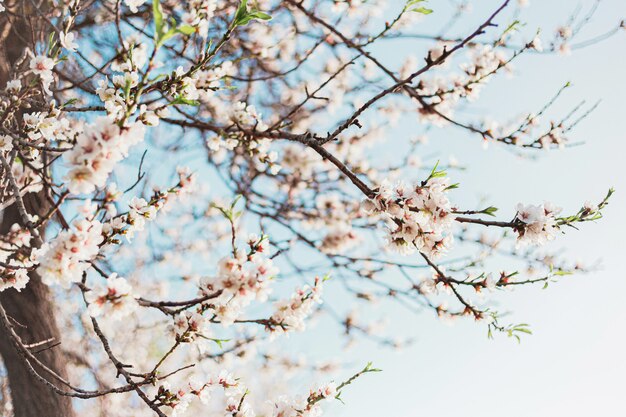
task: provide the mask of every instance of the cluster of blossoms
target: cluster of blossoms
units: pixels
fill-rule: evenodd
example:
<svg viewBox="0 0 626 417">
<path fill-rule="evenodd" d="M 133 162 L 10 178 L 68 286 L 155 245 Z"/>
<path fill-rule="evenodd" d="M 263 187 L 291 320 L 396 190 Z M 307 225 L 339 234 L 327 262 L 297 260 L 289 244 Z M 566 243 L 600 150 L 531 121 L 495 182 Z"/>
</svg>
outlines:
<svg viewBox="0 0 626 417">
<path fill-rule="evenodd" d="M 340 254 L 345 252 L 356 245 L 359 241 L 358 236 L 352 228 L 348 225 L 337 225 L 329 230 L 329 231 L 323 239 L 319 249 L 326 253 L 335 254 Z"/>
<path fill-rule="evenodd" d="M 158 211 L 165 203 L 167 195 L 156 193 L 158 196 L 149 201 L 139 197 L 134 197 L 130 200 L 128 212 L 124 215 L 113 217 L 108 221 L 103 224 L 103 232 L 110 239 L 117 234 L 124 235 L 129 242 L 132 241 L 135 231 L 143 231 L 147 221 L 154 220 Z M 119 196 L 119 192 L 114 188 L 108 187 L 104 202 L 108 215 L 113 216 L 118 212 L 114 202 Z"/>
<path fill-rule="evenodd" d="M 322 413 L 321 407 L 317 404 L 311 404 L 308 402 L 308 398 L 304 397 L 292 398 L 286 396 L 282 396 L 275 401 L 272 416 L 275 417 L 319 417 Z"/>
<path fill-rule="evenodd" d="M 39 157 L 39 151 L 34 148 L 29 148 L 35 150 L 31 153 L 25 153 L 25 159 L 27 163 L 17 159 L 11 168 L 11 173 L 16 181 L 20 189 L 25 191 L 24 193 L 30 192 L 35 193 L 43 189 L 44 184 L 40 176 L 29 167 L 41 168 L 43 165 L 41 160 Z"/>
<path fill-rule="evenodd" d="M 144 125 L 138 122 L 133 123 L 128 126 L 121 127 L 112 119 L 108 117 L 98 117 L 93 124 L 85 126 L 84 131 L 79 134 L 74 147 L 64 155 L 65 160 L 71 167 L 67 175 L 68 187 L 69 191 L 75 194 L 88 193 L 93 192 L 96 187 L 103 187 L 116 164 L 127 156 L 130 147 L 142 141 L 144 137 Z"/>
<path fill-rule="evenodd" d="M 136 13 L 138 12 L 138 8 L 143 5 L 146 1 L 147 0 L 124 0 L 124 2 L 129 8 L 132 13 Z"/>
<path fill-rule="evenodd" d="M 275 303 L 275 311 L 271 318 L 273 325 L 272 329 L 283 331 L 303 331 L 305 328 L 305 320 L 313 311 L 316 304 L 320 304 L 324 280 L 316 276 L 313 288 L 307 285 L 299 289 L 292 295 L 290 299 L 279 301 Z"/>
<path fill-rule="evenodd" d="M 419 285 L 420 291 L 424 294 L 430 295 L 437 294 L 441 292 L 447 294 L 453 293 L 452 292 L 449 285 L 443 277 L 436 271 L 432 276 L 423 278 Z M 472 281 L 474 289 L 478 294 L 484 289 L 491 291 L 495 290 L 498 284 L 507 282 L 507 278 L 506 273 L 501 273 L 498 277 L 491 273 L 483 274 L 477 279 L 472 279 L 472 277 L 468 277 L 468 281 Z M 445 312 L 445 308 L 442 304 L 439 309 L 438 313 L 441 314 Z M 445 274 L 447 268 L 443 267 L 439 267 L 440 271 Z"/>
<path fill-rule="evenodd" d="M 128 240 L 132 239 L 135 231 L 143 231 L 147 222 L 154 219 L 158 210 L 163 206 L 165 200 L 157 199 L 155 203 L 151 204 L 143 198 L 133 197 L 129 204 L 129 210 L 125 220 L 128 226 L 125 230 L 125 235 Z"/>
<path fill-rule="evenodd" d="M 197 79 L 187 75 L 187 71 L 181 66 L 178 66 L 171 76 L 172 85 L 169 92 L 172 96 L 181 98 L 181 99 L 189 101 L 194 101 L 199 99 L 201 90 L 198 89 L 197 83 Z"/>
<path fill-rule="evenodd" d="M 238 102 L 233 105 L 231 117 L 233 122 L 243 127 L 252 128 L 257 131 L 265 131 L 268 127 L 263 121 L 260 114 L 257 111 L 255 106 L 247 104 L 244 102 Z"/>
<path fill-rule="evenodd" d="M 324 227 L 327 231 L 319 246 L 320 250 L 326 253 L 333 254 L 341 254 L 354 247 L 360 240 L 359 236 L 353 228 L 352 223 L 353 219 L 360 213 L 360 205 L 356 202 L 342 200 L 339 194 L 321 194 L 315 199 L 316 210 L 302 223 L 306 228 L 317 230 Z"/>
<path fill-rule="evenodd" d="M 217 163 L 223 162 L 230 151 L 234 151 L 235 166 L 241 166 L 247 159 L 259 173 L 267 170 L 272 175 L 277 175 L 283 167 L 278 163 L 279 154 L 271 149 L 272 140 L 257 137 L 249 132 L 261 132 L 268 129 L 268 125 L 264 123 L 255 106 L 240 102 L 236 102 L 229 107 L 225 107 L 222 101 L 209 96 L 208 92 L 218 88 L 219 80 L 232 72 L 232 65 L 229 61 L 218 67 L 206 72 L 202 77 L 195 81 L 197 85 L 203 84 L 205 93 L 200 95 L 200 99 L 205 100 L 205 104 L 215 112 L 215 118 L 223 123 L 234 124 L 247 132 L 243 135 L 235 134 L 211 135 L 206 141 L 207 148 L 211 151 L 213 160 Z"/>
<path fill-rule="evenodd" d="M 539 138 L 539 142 L 543 148 L 548 150 L 555 146 L 560 149 L 564 148 L 567 141 L 567 137 L 565 136 L 567 129 L 563 124 L 559 123 L 560 124 L 553 125 L 549 132 Z"/>
<path fill-rule="evenodd" d="M 470 101 L 477 100 L 483 87 L 489 82 L 490 78 L 502 69 L 512 72 L 511 60 L 516 56 L 508 57 L 495 47 L 491 45 L 471 46 L 468 62 L 464 62 L 459 66 L 464 73 L 460 74 L 453 73 L 445 77 L 439 76 L 421 79 L 416 90 L 423 96 L 429 98 L 429 103 L 437 108 L 437 113 L 425 108 L 420 111 L 421 117 L 433 124 L 440 126 L 444 125 L 448 122 L 437 114 L 438 113 L 451 117 L 453 113 L 454 107 L 463 99 Z M 453 46 L 449 43 L 439 42 L 429 50 L 429 57 L 434 61 L 440 58 L 446 50 Z M 401 76 L 407 77 L 417 69 L 419 62 L 413 57 L 409 57 L 402 68 Z M 540 37 L 536 37 L 523 48 L 539 51 L 543 50 L 542 43 Z M 443 66 L 448 65 L 448 61 L 443 61 Z"/>
<path fill-rule="evenodd" d="M 210 322 L 199 313 L 195 311 L 183 311 L 176 316 L 171 328 L 175 336 L 177 341 L 187 343 L 194 341 L 198 336 L 207 337 L 210 331 Z M 198 346 L 202 349 L 202 344 Z"/>
<path fill-rule="evenodd" d="M 123 75 L 117 75 L 113 76 L 112 81 L 113 86 L 110 85 L 108 78 L 102 79 L 98 81 L 98 87 L 96 88 L 96 92 L 103 103 L 108 115 L 113 118 L 116 119 L 122 118 L 127 108 L 125 99 L 123 95 L 123 91 L 126 86 L 133 87 L 137 85 L 139 80 L 137 72 L 133 71 L 123 73 Z"/>
<path fill-rule="evenodd" d="M 24 114 L 23 118 L 24 122 L 24 130 L 29 140 L 35 143 L 43 141 L 69 141 L 74 133 L 70 126 L 70 122 L 67 118 L 61 117 L 61 113 L 58 109 L 54 108 L 47 112 L 46 111 Z"/>
<path fill-rule="evenodd" d="M 33 263 L 28 255 L 30 246 L 31 234 L 29 230 L 25 228 L 21 228 L 18 224 L 14 224 L 6 234 L 0 239 L 0 263 L 8 265 L 0 269 L 0 292 L 8 288 L 15 288 L 18 292 L 25 287 L 29 280 L 27 272 L 29 267 L 33 267 Z"/>
<path fill-rule="evenodd" d="M 31 147 L 21 155 L 24 159 L 15 158 L 11 168 L 11 174 L 20 189 L 24 194 L 29 193 L 35 193 L 40 191 L 43 187 L 44 183 L 41 178 L 32 168 L 41 169 L 43 166 L 38 149 Z M 13 144 L 9 136 L 2 136 L 0 139 L 0 152 L 6 152 L 5 157 L 9 156 L 8 152 L 13 151 Z"/>
<path fill-rule="evenodd" d="M 30 68 L 31 72 L 39 77 L 43 89 L 47 94 L 51 95 L 50 86 L 54 80 L 53 73 L 52 71 L 55 65 L 55 61 L 51 58 L 44 55 L 38 55 L 31 58 L 30 63 Z"/>
<path fill-rule="evenodd" d="M 189 2 L 189 9 L 182 16 L 182 22 L 190 26 L 196 27 L 200 35 L 205 39 L 208 35 L 209 21 L 214 15 L 217 5 L 217 0 L 193 0 Z"/>
<path fill-rule="evenodd" d="M 556 29 L 556 34 L 559 54 L 560 53 L 564 55 L 569 55 L 571 52 L 570 41 L 573 35 L 573 30 L 571 26 L 562 26 Z"/>
<path fill-rule="evenodd" d="M 213 301 L 216 315 L 224 326 L 232 324 L 240 315 L 245 307 L 255 300 L 260 301 L 265 301 L 269 293 L 269 282 L 278 272 L 278 268 L 275 267 L 272 260 L 263 254 L 267 249 L 266 236 L 251 235 L 248 239 L 249 252 L 247 254 L 241 251 L 236 251 L 236 256 L 222 258 L 218 263 L 218 268 L 216 276 L 203 278 L 200 283 L 200 291 L 202 295 L 208 295 L 221 290 L 220 296 Z"/>
<path fill-rule="evenodd" d="M 113 241 L 111 238 L 116 234 L 124 234 L 129 241 L 136 230 L 143 230 L 147 221 L 154 219 L 158 210 L 163 206 L 172 194 L 181 194 L 193 189 L 194 177 L 187 169 L 179 169 L 179 184 L 167 192 L 155 191 L 155 195 L 149 202 L 142 198 L 132 197 L 127 214 L 115 217 L 116 209 L 113 203 L 120 195 L 114 184 L 107 188 L 102 208 L 113 218 L 103 223 L 94 219 L 98 207 L 89 200 L 78 210 L 82 217 L 74 221 L 69 229 L 61 231 L 55 238 L 32 250 L 29 257 L 26 249 L 29 248 L 31 236 L 29 231 L 14 225 L 3 241 L 10 245 L 10 250 L 0 249 L 0 261 L 9 265 L 3 273 L 0 284 L 0 290 L 11 287 L 22 289 L 28 281 L 27 269 L 36 266 L 43 283 L 50 285 L 58 284 L 68 289 L 72 283 L 81 281 L 83 272 L 90 267 L 89 262 L 96 258 L 102 246 Z M 107 281 L 106 287 L 88 292 L 87 297 L 90 304 L 89 313 L 95 317 L 102 314 L 115 319 L 121 318 L 132 312 L 136 304 L 131 294 L 132 289 L 125 279 L 113 274 Z"/>
<path fill-rule="evenodd" d="M 6 153 L 10 152 L 13 148 L 12 139 L 10 136 L 6 135 L 0 135 L 0 152 Z"/>
<path fill-rule="evenodd" d="M 385 217 L 389 226 L 389 234 L 388 238 L 390 246 L 401 253 L 408 254 L 417 250 L 429 256 L 436 256 L 444 252 L 451 246 L 452 236 L 449 232 L 454 218 L 451 214 L 451 207 L 446 193 L 451 187 L 449 180 L 442 176 L 432 176 L 426 181 L 422 182 L 411 188 L 402 183 L 392 187 L 387 183 L 383 183 L 376 191 L 375 197 L 365 201 L 364 206 L 366 212 L 373 213 L 382 213 Z"/>
<path fill-rule="evenodd" d="M 267 169 L 271 175 L 277 175 L 283 167 L 277 163 L 279 156 L 277 152 L 270 150 L 272 141 L 267 139 L 254 139 L 242 140 L 235 138 L 229 138 L 223 139 L 219 136 L 215 135 L 209 138 L 206 142 L 207 147 L 212 153 L 212 159 L 217 163 L 222 162 L 227 155 L 228 151 L 232 151 L 239 147 L 237 151 L 241 150 L 244 153 L 252 156 L 252 162 L 256 171 L 263 172 Z M 242 166 L 244 161 L 239 159 L 243 159 L 243 155 L 239 155 L 235 158 Z"/>
<path fill-rule="evenodd" d="M 271 25 L 254 25 L 249 30 L 249 36 L 243 42 L 246 48 L 255 55 L 263 58 L 272 70 L 280 70 L 279 61 L 284 60 L 286 61 L 291 59 L 295 50 L 295 37 L 290 28 L 284 28 L 281 30 Z"/>
<path fill-rule="evenodd" d="M 112 320 L 118 320 L 123 318 L 135 311 L 137 304 L 132 295 L 132 287 L 125 278 L 116 276 L 118 275 L 114 273 L 107 278 L 106 286 L 88 291 L 85 295 L 86 301 L 89 303 L 88 312 L 93 317 L 103 316 Z"/>
<path fill-rule="evenodd" d="M 72 283 L 81 281 L 83 272 L 89 268 L 89 261 L 94 260 L 103 245 L 111 241 L 114 234 L 124 234 L 130 240 L 136 230 L 143 230 L 147 221 L 154 219 L 158 210 L 165 204 L 171 195 L 187 192 L 193 188 L 194 176 L 185 169 L 179 169 L 179 184 L 167 192 L 156 191 L 154 196 L 149 202 L 142 198 L 132 197 L 127 214 L 115 217 L 103 223 L 95 219 L 97 207 L 88 200 L 79 211 L 85 216 L 74 221 L 71 228 L 62 231 L 53 239 L 37 249 L 33 249 L 30 260 L 37 268 L 43 282 L 48 285 L 59 284 L 67 289 Z M 114 315 L 121 317 L 131 311 L 133 300 L 126 279 L 114 277 L 108 281 L 107 288 L 97 292 L 92 291 L 88 293 L 98 301 L 92 305 L 90 313 L 97 316 L 99 309 L 104 308 L 113 312 L 118 311 Z M 120 194 L 114 184 L 107 188 L 103 205 L 109 215 L 114 216 L 116 212 L 114 202 Z M 119 295 L 119 298 L 106 299 L 106 294 L 112 291 Z"/>
<path fill-rule="evenodd" d="M 130 243 L 136 231 L 143 231 L 147 222 L 155 219 L 157 212 L 161 209 L 174 197 L 189 193 L 195 188 L 195 175 L 186 168 L 182 167 L 177 170 L 179 180 L 178 184 L 170 189 L 163 191 L 155 189 L 153 195 L 149 201 L 140 197 L 133 197 L 129 203 L 129 209 L 127 213 L 122 215 L 116 216 L 117 210 L 114 203 L 121 195 L 115 183 L 111 183 L 107 187 L 103 202 L 103 208 L 111 219 L 103 224 L 103 232 L 107 237 L 107 242 L 120 243 L 113 239 L 114 235 L 124 235 Z"/>
<path fill-rule="evenodd" d="M 98 220 L 79 219 L 74 221 L 70 229 L 61 231 L 53 240 L 45 243 L 38 249 L 34 249 L 31 259 L 38 265 L 37 270 L 43 282 L 48 285 L 59 284 L 67 289 L 72 283 L 81 281 L 83 272 L 89 268 L 89 262 L 97 256 L 101 244 L 104 240 L 102 225 Z"/>
<path fill-rule="evenodd" d="M 315 391 L 311 391 L 310 396 L 316 396 L 319 398 L 332 398 L 336 396 L 337 394 L 337 386 L 334 382 L 330 382 L 321 386 L 316 390 Z"/>
<path fill-rule="evenodd" d="M 138 80 L 138 76 L 136 72 L 129 72 L 124 75 L 117 75 L 113 77 L 113 86 L 110 85 L 107 78 L 100 80 L 96 89 L 96 92 L 103 103 L 108 115 L 115 119 L 122 117 L 126 109 L 126 103 L 121 91 L 120 87 L 123 88 L 128 81 L 128 86 L 133 86 L 137 84 Z"/>
<path fill-rule="evenodd" d="M 96 92 L 103 103 L 109 116 L 117 120 L 122 120 L 129 114 L 135 113 L 139 105 L 143 114 L 146 110 L 148 105 L 136 103 L 134 94 L 130 91 L 139 85 L 141 75 L 141 69 L 145 67 L 148 60 L 149 49 L 147 44 L 143 42 L 140 36 L 134 34 L 124 39 L 123 43 L 117 51 L 116 57 L 111 64 L 111 70 L 116 72 L 111 78 L 112 86 L 109 82 L 108 76 L 99 80 Z M 162 106 L 154 109 L 142 117 L 143 120 L 149 120 L 151 125 L 158 124 L 157 112 L 159 117 L 166 117 L 159 112 L 167 113 L 167 108 Z"/>
<path fill-rule="evenodd" d="M 211 398 L 212 392 L 217 388 L 221 387 L 224 392 L 226 403 L 225 409 L 226 415 L 235 415 L 243 417 L 254 417 L 255 414 L 249 405 L 243 401 L 242 397 L 245 393 L 245 389 L 230 372 L 223 370 L 217 375 L 209 378 L 207 382 L 203 382 L 193 376 L 184 387 L 173 389 L 167 381 L 161 382 L 155 389 L 156 392 L 152 395 L 156 404 L 165 407 L 171 417 L 183 415 L 194 399 L 199 399 L 202 404 L 208 404 Z"/>
<path fill-rule="evenodd" d="M 218 106 L 216 117 L 220 122 L 245 121 L 259 121 L 260 127 L 264 126 L 253 105 L 247 111 L 245 103 L 236 102 L 234 111 L 229 107 L 225 107 L 220 97 L 216 96 L 215 92 L 223 88 L 224 82 L 228 77 L 235 74 L 236 69 L 231 61 L 226 60 L 212 67 L 209 67 L 192 72 L 179 65 L 173 72 L 165 77 L 168 87 L 167 94 L 176 102 L 203 104 L 210 107 Z M 166 117 L 162 112 L 167 109 L 162 104 L 157 110 L 158 117 Z"/>
<path fill-rule="evenodd" d="M 321 386 L 316 389 L 311 390 L 308 397 L 303 396 L 292 398 L 283 395 L 273 402 L 272 417 L 318 417 L 322 415 L 322 409 L 319 403 L 320 401 L 335 398 L 338 394 L 337 385 L 333 382 Z"/>
<path fill-rule="evenodd" d="M 425 121 L 441 127 L 447 123 L 438 113 L 451 117 L 455 107 L 461 99 L 476 100 L 479 96 L 482 88 L 489 80 L 494 73 L 502 68 L 511 69 L 506 56 L 497 49 L 489 45 L 470 47 L 469 61 L 461 64 L 462 74 L 452 73 L 445 77 L 441 76 L 427 77 L 420 80 L 417 86 L 417 92 L 421 95 L 428 98 L 431 105 L 438 110 L 436 114 L 428 108 L 420 109 L 420 115 Z M 452 46 L 445 43 L 439 43 L 429 50 L 429 56 L 431 60 L 435 61 L 441 57 L 447 48 Z M 402 75 L 406 77 L 419 68 L 419 61 L 413 57 L 404 64 Z"/>
<path fill-rule="evenodd" d="M 223 138 L 218 135 L 211 135 L 206 141 L 206 147 L 210 150 L 212 155 L 212 159 L 217 163 L 223 162 L 226 158 L 229 152 L 235 149 L 239 145 L 239 140 L 232 138 Z"/>
<path fill-rule="evenodd" d="M 202 102 L 210 102 L 213 97 L 214 99 L 214 92 L 222 87 L 222 80 L 229 76 L 234 74 L 236 69 L 231 61 L 224 61 L 217 66 L 208 69 L 197 71 L 191 77 L 188 82 L 197 93 L 196 98 Z"/>
<path fill-rule="evenodd" d="M 522 224 L 516 230 L 518 234 L 518 244 L 522 245 L 529 244 L 542 245 L 554 239 L 559 230 L 558 220 L 556 216 L 558 216 L 562 209 L 548 202 L 541 205 L 528 205 L 518 204 L 516 208 L 517 210 L 516 219 Z"/>
<path fill-rule="evenodd" d="M 282 148 L 281 163 L 289 173 L 289 178 L 293 180 L 297 179 L 291 177 L 296 177 L 300 180 L 309 180 L 317 169 L 323 168 L 320 163 L 321 159 L 312 154 L 306 150 L 303 151 L 302 147 L 292 144 L 288 144 Z M 300 182 L 302 189 L 305 185 L 305 181 Z M 320 206 L 318 203 L 318 209 Z M 322 203 L 323 208 L 324 203 Z"/>
<path fill-rule="evenodd" d="M 498 68 L 507 64 L 507 57 L 500 51 L 489 45 L 484 45 L 471 49 L 471 62 L 466 64 L 462 64 L 461 68 L 469 78 L 467 81 L 474 81 L 483 80 L 490 76 Z"/>
</svg>

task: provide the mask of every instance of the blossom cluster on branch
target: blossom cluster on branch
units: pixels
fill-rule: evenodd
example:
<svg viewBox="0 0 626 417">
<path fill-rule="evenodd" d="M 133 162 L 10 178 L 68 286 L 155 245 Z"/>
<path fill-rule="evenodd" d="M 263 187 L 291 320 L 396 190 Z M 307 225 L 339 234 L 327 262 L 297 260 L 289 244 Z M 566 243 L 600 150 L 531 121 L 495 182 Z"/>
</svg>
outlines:
<svg viewBox="0 0 626 417">
<path fill-rule="evenodd" d="M 410 254 L 417 250 L 425 253 L 430 256 L 436 257 L 445 252 L 451 246 L 452 236 L 449 231 L 453 223 L 454 217 L 451 213 L 452 209 L 447 194 L 452 187 L 447 177 L 431 175 L 430 179 L 411 187 L 401 183 L 393 187 L 386 184 L 381 185 L 376 192 L 376 196 L 371 200 L 366 200 L 366 210 L 373 212 L 383 212 L 388 217 L 390 225 L 389 242 L 393 248 L 404 254 Z"/>
</svg>

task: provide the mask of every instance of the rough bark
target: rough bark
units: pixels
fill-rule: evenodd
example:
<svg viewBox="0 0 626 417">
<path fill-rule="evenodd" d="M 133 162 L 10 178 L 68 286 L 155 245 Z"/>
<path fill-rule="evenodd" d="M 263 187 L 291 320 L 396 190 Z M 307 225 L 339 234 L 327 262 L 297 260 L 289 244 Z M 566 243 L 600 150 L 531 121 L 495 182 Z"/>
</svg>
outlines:
<svg viewBox="0 0 626 417">
<path fill-rule="evenodd" d="M 71 402 L 70 398 L 59 396 L 43 384 L 31 376 L 22 357 L 17 352 L 4 331 L 0 329 L 0 350 L 8 375 L 15 417 L 68 417 L 73 415 Z M 0 301 L 9 315 L 16 323 L 14 329 L 26 344 L 34 343 L 53 338 L 58 341 L 60 337 L 59 331 L 54 318 L 54 311 L 51 295 L 48 289 L 34 273 L 27 287 L 19 293 L 12 289 L 4 291 L 0 296 Z M 63 355 L 60 346 L 42 351 L 36 355 L 42 362 L 65 378 L 65 368 Z M 35 369 L 41 375 L 48 376 L 34 364 Z M 7 222 L 3 221 L 2 232 L 6 231 Z M 6 213 L 5 218 L 10 220 L 12 213 Z"/>
<path fill-rule="evenodd" d="M 59 396 L 43 384 L 32 377 L 28 371 L 23 358 L 17 352 L 10 342 L 9 337 L 0 326 L 0 354 L 7 369 L 15 417 L 73 417 L 71 398 Z M 32 273 L 27 287 L 20 292 L 11 289 L 0 293 L 0 301 L 9 315 L 16 323 L 14 329 L 26 344 L 34 343 L 53 338 L 60 342 L 60 335 L 55 319 L 53 300 L 49 290 L 41 281 L 37 275 Z M 5 2 L 6 8 L 31 17 L 23 19 L 4 13 L 0 14 L 0 88 L 4 88 L 14 64 L 23 54 L 26 48 L 39 37 L 41 23 L 34 13 L 28 12 L 34 2 L 18 0 Z M 65 360 L 62 349 L 58 346 L 36 354 L 42 362 L 65 378 Z M 0 221 L 0 234 L 6 233 L 13 223 L 22 223 L 19 214 L 14 205 L 5 210 Z M 25 203 L 31 214 L 43 213 L 46 208 L 44 194 L 26 194 Z M 40 370 L 34 365 L 35 370 Z"/>
</svg>

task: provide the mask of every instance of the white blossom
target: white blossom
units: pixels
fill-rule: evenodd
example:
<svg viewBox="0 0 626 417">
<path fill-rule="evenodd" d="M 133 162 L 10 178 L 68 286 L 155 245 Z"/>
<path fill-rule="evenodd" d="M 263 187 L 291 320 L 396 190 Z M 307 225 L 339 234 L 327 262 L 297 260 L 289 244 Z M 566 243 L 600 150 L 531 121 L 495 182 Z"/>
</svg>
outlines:
<svg viewBox="0 0 626 417">
<path fill-rule="evenodd" d="M 102 316 L 108 319 L 115 320 L 119 320 L 135 311 L 137 304 L 132 295 L 132 287 L 123 277 L 119 277 L 114 273 L 107 277 L 106 286 L 89 291 L 84 295 L 89 304 L 88 311 L 91 316 L 96 317 Z"/>
<path fill-rule="evenodd" d="M 69 51 L 74 52 L 78 49 L 78 45 L 75 40 L 75 33 L 72 32 L 66 33 L 61 32 L 59 35 L 60 42 L 63 47 L 64 48 Z"/>
<path fill-rule="evenodd" d="M 559 230 L 556 217 L 561 212 L 561 208 L 557 207 L 546 201 L 543 205 L 528 205 L 518 204 L 516 218 L 523 224 L 518 230 L 518 243 L 521 245 L 529 244 L 542 245 L 549 241 L 554 239 Z"/>
</svg>

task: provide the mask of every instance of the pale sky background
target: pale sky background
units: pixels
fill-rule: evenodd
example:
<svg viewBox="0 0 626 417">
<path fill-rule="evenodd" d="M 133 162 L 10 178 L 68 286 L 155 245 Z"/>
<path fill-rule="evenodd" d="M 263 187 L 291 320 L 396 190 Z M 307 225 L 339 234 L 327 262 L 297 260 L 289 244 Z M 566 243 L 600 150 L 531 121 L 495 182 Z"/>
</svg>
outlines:
<svg viewBox="0 0 626 417">
<path fill-rule="evenodd" d="M 624 168 L 626 111 L 626 35 L 625 31 L 609 40 L 567 56 L 529 55 L 516 62 L 516 78 L 499 77 L 486 89 L 480 102 L 472 106 L 472 114 L 489 114 L 498 119 L 506 119 L 539 108 L 567 80 L 573 84 L 555 108 L 563 114 L 583 99 L 591 103 L 601 99 L 601 106 L 573 132 L 572 138 L 586 144 L 561 151 L 541 152 L 538 161 L 522 160 L 501 147 L 482 148 L 479 139 L 458 130 L 446 129 L 432 134 L 430 151 L 439 150 L 443 156 L 453 154 L 471 169 L 462 173 L 454 172 L 454 180 L 464 185 L 454 199 L 476 204 L 481 197 L 489 197 L 489 203 L 501 208 L 500 215 L 509 218 L 518 202 L 535 203 L 550 200 L 563 207 L 565 212 L 575 212 L 585 200 L 599 201 L 611 185 L 618 189 L 601 222 L 583 225 L 579 232 L 572 230 L 552 244 L 551 248 L 565 248 L 572 259 L 602 260 L 602 271 L 569 277 L 543 291 L 540 286 L 521 288 L 512 293 L 499 292 L 497 299 L 504 310 L 513 312 L 512 321 L 530 323 L 534 334 L 519 344 L 504 337 L 488 340 L 484 326 L 465 319 L 449 326 L 427 314 L 416 316 L 392 309 L 390 329 L 399 329 L 404 336 L 416 336 L 417 342 L 410 348 L 397 352 L 366 343 L 351 351 L 336 356 L 353 361 L 355 369 L 370 360 L 385 371 L 366 376 L 350 387 L 343 396 L 346 405 L 332 405 L 328 416 L 426 416 L 430 417 L 467 416 L 495 417 L 602 416 L 626 416 L 626 357 L 626 280 L 625 243 L 626 181 Z M 533 0 L 520 17 L 529 33 L 543 27 L 546 37 L 579 5 L 587 11 L 594 1 Z M 626 0 L 605 0 L 581 36 L 580 41 L 604 32 L 626 17 Z M 393 59 L 416 45 L 416 53 L 425 46 L 419 40 L 394 45 L 390 43 L 374 52 L 384 59 Z M 481 21 L 501 2 L 483 0 L 474 2 L 470 20 Z M 441 27 L 448 17 L 439 11 L 450 2 L 430 0 L 429 6 L 436 11 L 426 19 Z M 500 18 L 497 22 L 506 27 L 507 18 Z"/>
</svg>

